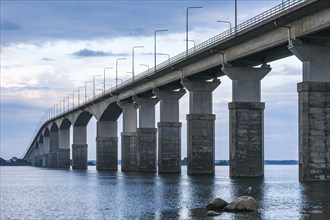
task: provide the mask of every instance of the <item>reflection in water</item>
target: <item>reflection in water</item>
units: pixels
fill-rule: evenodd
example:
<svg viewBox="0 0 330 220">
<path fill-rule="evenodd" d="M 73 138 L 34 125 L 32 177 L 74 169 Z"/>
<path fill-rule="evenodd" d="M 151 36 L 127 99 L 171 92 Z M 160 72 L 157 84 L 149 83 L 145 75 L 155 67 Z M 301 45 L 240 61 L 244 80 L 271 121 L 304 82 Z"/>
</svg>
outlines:
<svg viewBox="0 0 330 220">
<path fill-rule="evenodd" d="M 265 166 L 265 178 L 241 178 L 233 179 L 229 178 L 229 167 L 216 167 L 216 176 L 186 176 L 186 167 L 182 167 L 182 174 L 167 174 L 128 172 L 97 172 L 93 166 L 87 172 L 43 169 L 31 167 L 0 167 L 0 177 L 1 185 L 0 190 L 1 219 L 85 219 L 90 220 L 97 219 L 220 219 L 326 219 L 330 214 L 330 187 L 329 183 L 314 183 L 302 184 L 297 181 L 298 166 Z M 205 205 L 214 198 L 219 197 L 229 202 L 234 199 L 245 194 L 248 187 L 252 187 L 250 195 L 256 199 L 259 209 L 258 213 L 224 213 L 216 217 L 206 217 Z"/>
</svg>

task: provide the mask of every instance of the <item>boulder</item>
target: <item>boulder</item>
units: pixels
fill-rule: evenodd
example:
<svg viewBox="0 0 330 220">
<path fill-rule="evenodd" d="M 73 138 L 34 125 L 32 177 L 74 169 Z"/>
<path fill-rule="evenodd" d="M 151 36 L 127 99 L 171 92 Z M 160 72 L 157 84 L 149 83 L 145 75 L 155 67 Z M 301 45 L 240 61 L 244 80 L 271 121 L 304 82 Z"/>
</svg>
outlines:
<svg viewBox="0 0 330 220">
<path fill-rule="evenodd" d="M 239 197 L 235 200 L 229 203 L 224 209 L 225 211 L 232 212 L 255 212 L 258 210 L 256 201 L 255 200 L 255 199 L 249 196 L 242 196 L 240 197 Z"/>
<path fill-rule="evenodd" d="M 207 210 L 220 211 L 229 203 L 224 200 L 220 198 L 216 198 L 214 199 L 206 205 L 206 208 Z"/>
<path fill-rule="evenodd" d="M 221 213 L 214 211 L 211 210 L 207 212 L 207 216 L 216 216 L 221 215 Z"/>
</svg>

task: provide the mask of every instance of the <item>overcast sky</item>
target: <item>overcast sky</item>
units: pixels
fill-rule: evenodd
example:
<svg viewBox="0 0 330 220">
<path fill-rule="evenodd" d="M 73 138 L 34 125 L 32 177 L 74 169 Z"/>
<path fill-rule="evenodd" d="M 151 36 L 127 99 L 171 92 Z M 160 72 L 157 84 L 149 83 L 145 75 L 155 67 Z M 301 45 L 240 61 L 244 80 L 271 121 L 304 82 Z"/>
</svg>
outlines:
<svg viewBox="0 0 330 220">
<path fill-rule="evenodd" d="M 226 20 L 234 24 L 234 0 L 192 1 L 87 1 L 51 1 L 11 1 L 1 0 L 1 139 L 1 157 L 8 159 L 14 156 L 21 157 L 25 151 L 39 120 L 47 110 L 81 86 L 85 86 L 85 81 L 91 81 L 94 74 L 103 74 L 104 67 L 110 66 L 114 67 L 116 58 L 127 58 L 120 62 L 118 68 L 119 78 L 126 81 L 131 75 L 131 52 L 133 46 L 145 46 L 135 50 L 135 72 L 140 73 L 147 69 L 139 64 L 153 65 L 153 34 L 156 29 L 166 29 L 170 31 L 159 33 L 157 40 L 157 52 L 168 54 L 172 57 L 185 50 L 186 7 L 203 6 L 203 9 L 193 9 L 189 11 L 189 37 L 198 44 L 228 29 L 229 24 L 216 22 L 218 20 Z M 273 69 L 262 81 L 262 101 L 266 103 L 265 116 L 265 130 L 264 135 L 265 159 L 298 159 L 298 106 L 296 84 L 301 81 L 301 62 L 292 56 L 269 64 Z M 229 159 L 229 120 L 228 104 L 231 100 L 231 82 L 226 76 L 221 78 L 222 83 L 214 92 L 213 110 L 216 115 L 216 159 Z M 238 0 L 238 24 L 282 2 L 282 0 Z M 182 157 L 187 156 L 186 141 L 186 117 L 189 101 L 187 93 L 180 101 L 180 117 L 183 124 L 182 131 Z M 95 159 L 95 120 L 93 117 L 88 126 L 88 159 Z M 115 70 L 107 70 L 107 84 L 114 85 Z M 102 77 L 96 77 L 97 93 L 102 87 Z M 158 62 L 166 61 L 168 55 L 158 55 Z M 159 103 L 156 107 L 156 121 L 159 121 Z M 122 131 L 122 119 L 120 116 L 118 134 Z M 93 95 L 89 84 L 88 95 Z M 194 46 L 190 41 L 189 47 Z"/>
</svg>

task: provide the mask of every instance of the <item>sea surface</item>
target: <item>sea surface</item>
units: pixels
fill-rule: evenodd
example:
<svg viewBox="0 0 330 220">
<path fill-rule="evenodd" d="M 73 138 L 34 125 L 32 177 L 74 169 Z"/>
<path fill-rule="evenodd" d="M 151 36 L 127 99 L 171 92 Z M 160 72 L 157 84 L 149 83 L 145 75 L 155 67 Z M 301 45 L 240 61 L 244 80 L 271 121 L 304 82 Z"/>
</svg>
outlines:
<svg viewBox="0 0 330 220">
<path fill-rule="evenodd" d="M 125 172 L 99 172 L 91 165 L 87 171 L 59 170 L 31 167 L 0 167 L 0 220 L 13 219 L 43 219 L 47 220 L 60 219 L 94 220 L 109 219 L 232 219 L 277 219 L 281 220 L 290 219 L 330 219 L 330 183 L 298 183 L 298 166 L 292 165 L 267 165 L 265 169 L 265 177 L 249 179 L 244 178 L 234 179 L 229 178 L 229 166 L 216 166 L 216 176 L 188 176 L 184 165 L 181 174 L 168 174 Z M 230 201 L 241 195 L 245 195 L 247 187 L 253 187 L 250 195 L 256 199 L 259 209 L 258 213 L 224 213 L 216 217 L 206 217 L 205 205 L 215 197 L 220 197 L 226 201 Z"/>
</svg>

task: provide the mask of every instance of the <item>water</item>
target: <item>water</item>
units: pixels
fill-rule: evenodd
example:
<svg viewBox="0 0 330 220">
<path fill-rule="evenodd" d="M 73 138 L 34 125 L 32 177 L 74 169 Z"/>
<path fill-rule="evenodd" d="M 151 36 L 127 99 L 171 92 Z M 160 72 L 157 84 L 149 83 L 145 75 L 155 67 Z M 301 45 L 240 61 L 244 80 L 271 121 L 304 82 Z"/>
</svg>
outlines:
<svg viewBox="0 0 330 220">
<path fill-rule="evenodd" d="M 229 179 L 229 167 L 224 167 L 216 167 L 216 176 L 186 176 L 186 167 L 182 167 L 182 174 L 166 174 L 127 172 L 97 172 L 94 167 L 89 167 L 87 171 L 55 170 L 31 167 L 0 167 L 1 175 L 0 184 L 1 188 L 1 212 L 0 219 L 48 219 L 89 219 L 183 219 L 291 219 L 330 219 L 330 183 L 298 183 L 298 166 L 265 166 L 265 179 Z M 216 217 L 206 217 L 205 205 L 216 196 L 228 201 L 244 194 L 248 186 L 252 187 L 251 195 L 257 200 L 259 209 L 258 213 L 225 213 Z"/>
</svg>

